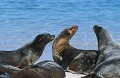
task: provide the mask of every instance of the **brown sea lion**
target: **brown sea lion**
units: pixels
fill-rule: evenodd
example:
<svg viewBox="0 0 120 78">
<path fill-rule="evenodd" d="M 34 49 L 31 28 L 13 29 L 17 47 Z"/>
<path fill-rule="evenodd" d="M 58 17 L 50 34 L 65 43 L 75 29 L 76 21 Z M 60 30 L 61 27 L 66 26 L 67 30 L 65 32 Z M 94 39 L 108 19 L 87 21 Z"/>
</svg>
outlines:
<svg viewBox="0 0 120 78">
<path fill-rule="evenodd" d="M 88 73 L 93 70 L 97 56 L 97 51 L 95 50 L 89 50 L 77 49 L 73 47 L 73 46 L 69 44 L 69 42 L 72 37 L 76 32 L 78 30 L 78 26 L 74 26 L 67 28 L 62 31 L 54 41 L 52 49 L 53 49 L 53 57 L 54 61 L 63 67 L 64 69 L 68 71 L 69 70 L 76 71 L 74 72 L 81 73 Z"/>
<path fill-rule="evenodd" d="M 120 78 L 120 44 L 115 41 L 107 30 L 99 26 L 95 25 L 93 28 L 96 35 L 98 41 L 98 45 L 99 55 L 98 60 L 95 67 L 94 71 L 92 73 L 85 77 L 83 78 Z"/>
<path fill-rule="evenodd" d="M 20 48 L 16 50 L 12 51 L 0 51 L 0 62 L 4 62 L 9 64 L 13 66 L 20 67 L 18 68 L 23 68 L 24 67 L 32 64 L 36 62 L 36 61 L 42 54 L 45 47 L 49 42 L 53 40 L 55 36 L 54 35 L 46 34 L 48 33 L 44 34 L 41 34 L 37 35 L 35 39 L 31 42 Z"/>
<path fill-rule="evenodd" d="M 54 62 L 50 61 L 44 61 L 42 62 L 38 62 L 37 64 L 28 66 L 24 68 L 20 69 L 16 67 L 9 65 L 5 65 L 7 64 L 0 63 L 0 71 L 5 72 L 10 75 L 14 78 L 65 78 L 65 73 L 61 66 L 60 66 Z"/>
</svg>

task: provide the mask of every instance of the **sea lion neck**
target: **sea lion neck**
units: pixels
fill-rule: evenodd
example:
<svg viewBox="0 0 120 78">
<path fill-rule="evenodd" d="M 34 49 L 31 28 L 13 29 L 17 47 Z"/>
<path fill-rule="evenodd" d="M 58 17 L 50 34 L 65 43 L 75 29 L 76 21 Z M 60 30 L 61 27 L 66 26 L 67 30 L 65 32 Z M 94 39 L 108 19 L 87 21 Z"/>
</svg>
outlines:
<svg viewBox="0 0 120 78">
<path fill-rule="evenodd" d="M 60 33 L 56 38 L 53 43 L 52 48 L 52 54 L 54 61 L 58 63 L 60 65 L 62 65 L 63 58 L 64 52 L 65 54 L 67 49 L 72 49 L 73 48 L 69 43 L 70 40 L 76 32 L 78 28 L 77 26 L 73 26 L 65 29 L 61 32 Z M 73 53 L 71 52 L 70 52 L 71 55 Z M 67 53 L 69 54 L 69 52 Z"/>
<path fill-rule="evenodd" d="M 62 55 L 62 51 L 63 51 L 68 48 L 72 48 L 71 47 L 69 43 L 69 40 L 64 38 L 56 38 L 53 43 L 52 48 L 53 51 L 52 52 L 53 59 L 60 65 L 62 64 L 62 59 L 63 61 Z"/>
<path fill-rule="evenodd" d="M 61 45 L 69 45 L 69 40 L 71 39 L 67 38 L 59 38 L 59 37 L 55 39 L 56 44 Z"/>
<path fill-rule="evenodd" d="M 34 44 L 29 45 L 33 47 L 32 49 L 33 51 L 37 56 L 41 56 L 41 54 L 42 54 L 44 50 L 46 45 L 40 45 L 36 44 L 32 43 Z"/>
<path fill-rule="evenodd" d="M 95 33 L 97 37 L 98 43 L 98 50 L 101 52 L 103 52 L 103 50 L 107 50 L 110 49 L 108 50 L 115 48 L 112 46 L 116 46 L 117 48 L 118 43 L 115 42 L 115 41 L 107 30 L 103 28 L 98 26 L 94 26 L 94 28 L 93 28 Z"/>
<path fill-rule="evenodd" d="M 69 39 L 63 38 L 59 39 L 61 38 L 56 38 L 54 42 L 54 48 L 58 51 L 60 52 L 64 49 L 68 47 L 72 47 L 71 46 L 69 43 Z"/>
</svg>

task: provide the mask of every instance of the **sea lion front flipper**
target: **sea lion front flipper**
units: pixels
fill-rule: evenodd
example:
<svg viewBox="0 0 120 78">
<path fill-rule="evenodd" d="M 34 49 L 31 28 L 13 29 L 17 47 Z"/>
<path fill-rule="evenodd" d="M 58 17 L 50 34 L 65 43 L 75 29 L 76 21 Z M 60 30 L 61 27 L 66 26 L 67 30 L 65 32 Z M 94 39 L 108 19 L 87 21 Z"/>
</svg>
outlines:
<svg viewBox="0 0 120 78">
<path fill-rule="evenodd" d="M 70 63 L 66 62 L 68 61 L 63 60 L 62 63 L 61 67 L 65 70 L 66 70 Z"/>
<path fill-rule="evenodd" d="M 55 56 L 53 58 L 55 62 L 61 66 L 62 64 L 62 60 L 59 58 Z"/>
<path fill-rule="evenodd" d="M 18 73 L 21 69 L 18 68 L 4 63 L 0 63 L 0 71 L 3 72 L 4 72 L 10 75 L 15 78 L 19 78 L 16 76 L 20 75 Z"/>
<path fill-rule="evenodd" d="M 62 66 L 64 70 L 69 66 L 74 59 L 75 52 L 74 54 L 74 52 L 70 52 L 73 50 L 65 49 L 64 49 L 61 54 L 62 54 L 62 65 L 60 66 Z"/>
</svg>

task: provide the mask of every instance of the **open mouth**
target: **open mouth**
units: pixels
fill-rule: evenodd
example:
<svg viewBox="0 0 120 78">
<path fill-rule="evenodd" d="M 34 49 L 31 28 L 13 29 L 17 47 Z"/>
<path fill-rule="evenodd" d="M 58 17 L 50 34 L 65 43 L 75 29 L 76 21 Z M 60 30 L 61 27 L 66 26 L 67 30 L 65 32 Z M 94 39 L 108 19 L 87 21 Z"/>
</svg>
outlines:
<svg viewBox="0 0 120 78">
<path fill-rule="evenodd" d="M 72 27 L 68 29 L 68 32 L 71 34 L 75 33 L 78 29 L 78 26 L 72 26 Z"/>
</svg>

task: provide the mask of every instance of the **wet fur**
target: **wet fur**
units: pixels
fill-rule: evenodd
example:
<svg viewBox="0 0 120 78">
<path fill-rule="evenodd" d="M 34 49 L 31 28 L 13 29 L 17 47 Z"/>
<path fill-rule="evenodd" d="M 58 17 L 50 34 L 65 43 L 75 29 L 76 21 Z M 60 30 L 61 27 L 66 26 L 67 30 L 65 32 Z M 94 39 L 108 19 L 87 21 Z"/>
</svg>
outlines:
<svg viewBox="0 0 120 78">
<path fill-rule="evenodd" d="M 54 41 L 53 46 L 53 57 L 54 61 L 63 67 L 64 69 L 68 71 L 71 70 L 78 73 L 88 73 L 93 70 L 94 66 L 96 62 L 97 55 L 97 51 L 95 50 L 89 50 L 77 49 L 70 45 L 69 42 L 69 41 L 75 33 L 77 31 L 78 27 L 77 26 L 74 26 L 67 28 L 62 31 Z M 68 32 L 72 32 L 71 34 Z"/>
<path fill-rule="evenodd" d="M 42 55 L 44 49 L 47 44 L 48 43 L 54 39 L 50 39 L 55 36 L 48 34 L 40 34 L 38 35 L 37 35 L 35 39 L 31 42 L 22 47 L 17 50 L 11 51 L 0 51 L 0 62 L 4 62 L 17 67 L 22 68 L 24 67 L 32 64 L 36 62 L 35 61 Z"/>
<path fill-rule="evenodd" d="M 5 72 L 10 75 L 14 78 L 65 78 L 65 73 L 63 69 L 57 64 L 55 62 L 49 61 L 44 61 L 42 62 L 38 62 L 37 64 L 28 66 L 22 69 L 20 69 L 10 65 L 1 64 L 0 67 L 0 71 Z"/>
<path fill-rule="evenodd" d="M 98 42 L 98 46 L 99 54 L 98 60 L 94 70 L 92 74 L 86 77 L 87 78 L 94 78 L 96 77 L 92 77 L 95 75 L 99 77 L 100 78 L 120 78 L 120 44 L 115 41 L 111 36 L 109 32 L 105 29 L 99 26 L 95 25 L 94 28 L 94 30 L 96 34 Z"/>
</svg>

